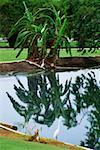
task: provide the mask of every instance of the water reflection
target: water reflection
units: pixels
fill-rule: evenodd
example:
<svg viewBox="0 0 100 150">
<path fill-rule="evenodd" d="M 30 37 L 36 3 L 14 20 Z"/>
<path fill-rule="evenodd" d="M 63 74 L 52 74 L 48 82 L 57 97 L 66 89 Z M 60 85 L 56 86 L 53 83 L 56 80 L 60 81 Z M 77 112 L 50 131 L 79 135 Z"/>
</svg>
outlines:
<svg viewBox="0 0 100 150">
<path fill-rule="evenodd" d="M 16 94 L 20 100 L 22 102 L 26 104 L 26 107 L 16 102 L 13 97 L 11 97 L 8 92 L 7 94 L 13 104 L 13 106 L 19 114 L 25 118 L 25 122 L 28 122 L 31 117 L 33 116 L 35 121 L 38 123 L 45 124 L 48 126 L 51 126 L 56 118 L 59 118 L 61 115 L 64 119 L 64 124 L 69 128 L 74 126 L 77 124 L 76 117 L 76 110 L 73 108 L 72 103 L 70 99 L 71 89 L 71 80 L 68 82 L 67 80 L 65 86 L 61 85 L 63 84 L 59 84 L 59 76 L 56 77 L 56 76 L 55 72 L 51 72 L 43 75 L 33 76 L 31 76 L 27 77 L 29 90 L 26 90 L 24 86 L 18 78 L 17 79 L 18 82 L 20 86 L 19 87 L 15 85 L 14 84 L 14 88 L 16 92 Z"/>
<path fill-rule="evenodd" d="M 7 93 L 8 96 L 13 105 L 13 106 L 18 113 L 25 118 L 25 122 L 27 122 L 32 118 L 38 123 L 47 125 L 49 127 L 52 125 L 56 118 L 62 117 L 63 119 L 63 124 L 68 128 L 70 128 L 76 126 L 81 123 L 85 115 L 88 115 L 89 126 L 87 128 L 87 132 L 85 141 L 81 141 L 81 145 L 85 145 L 91 148 L 100 149 L 100 81 L 98 85 L 98 83 L 95 77 L 95 73 L 92 71 L 85 76 L 86 75 L 82 74 L 79 76 L 78 75 L 73 83 L 72 79 L 71 77 L 69 81 L 67 78 L 65 84 L 61 84 L 59 78 L 59 74 L 55 73 L 56 72 L 51 72 L 40 75 L 34 76 L 27 76 L 28 88 L 29 89 L 26 89 L 21 81 L 16 77 L 17 81 L 18 81 L 19 85 L 14 85 L 14 89 L 16 92 L 16 94 L 20 100 L 20 102 L 13 98 L 10 93 Z M 82 117 L 79 121 L 78 116 L 81 112 L 82 113 Z"/>
</svg>

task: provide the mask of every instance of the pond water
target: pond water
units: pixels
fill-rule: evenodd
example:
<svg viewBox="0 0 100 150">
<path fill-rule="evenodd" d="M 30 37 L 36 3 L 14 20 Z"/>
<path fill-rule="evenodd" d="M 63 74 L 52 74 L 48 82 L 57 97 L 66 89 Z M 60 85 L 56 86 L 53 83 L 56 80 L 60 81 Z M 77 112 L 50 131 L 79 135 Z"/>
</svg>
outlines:
<svg viewBox="0 0 100 150">
<path fill-rule="evenodd" d="M 41 138 L 42 137 L 55 138 L 60 141 L 67 142 L 65 143 L 79 144 L 87 146 L 96 149 L 100 149 L 100 69 L 84 69 L 84 70 L 60 72 L 54 72 L 54 71 L 42 73 L 34 74 L 19 74 L 8 76 L 10 75 L 1 75 L 0 78 L 0 122 L 11 124 L 17 126 L 19 131 L 24 132 L 28 134 L 32 134 L 36 129 L 39 129 Z M 58 132 L 56 136 L 56 131 Z"/>
</svg>

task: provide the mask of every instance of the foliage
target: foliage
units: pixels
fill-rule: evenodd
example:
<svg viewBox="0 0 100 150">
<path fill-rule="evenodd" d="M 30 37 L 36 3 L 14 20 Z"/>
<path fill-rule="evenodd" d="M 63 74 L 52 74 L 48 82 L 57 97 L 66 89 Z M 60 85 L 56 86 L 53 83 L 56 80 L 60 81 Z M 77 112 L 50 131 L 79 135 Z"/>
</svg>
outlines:
<svg viewBox="0 0 100 150">
<path fill-rule="evenodd" d="M 17 1 L 13 0 L 10 0 L 6 2 L 2 5 L 0 5 L 0 24 L 1 28 L 0 29 L 0 33 L 2 33 L 6 36 L 7 36 L 11 29 L 14 24 L 21 16 L 23 16 L 24 11 L 24 7 L 22 2 L 24 1 L 22 0 L 15 0 Z M 29 9 L 31 4 L 31 3 L 28 2 L 30 1 L 25 0 L 27 5 L 28 5 Z"/>
<path fill-rule="evenodd" d="M 2 5 L 8 2 L 10 0 L 0 0 L 0 5 Z"/>
<path fill-rule="evenodd" d="M 4 1 L 3 5 L 1 2 L 0 5 L 0 33 L 1 33 L 6 37 L 8 37 L 8 34 L 13 26 L 19 18 L 23 16 L 24 12 L 23 0 L 7 0 L 9 1 Z M 17 34 L 16 32 L 15 35 L 10 38 L 8 38 L 8 40 L 10 47 L 13 47 L 14 45 Z M 24 0 L 31 11 L 32 11 L 32 8 L 33 10 L 32 4 L 30 0 Z"/>
<path fill-rule="evenodd" d="M 99 10 L 100 5 L 99 0 L 95 0 L 91 1 L 87 0 L 65 0 L 61 1 L 61 0 L 59 2 L 59 9 L 62 11 L 60 12 L 65 14 L 68 21 L 68 25 L 67 32 L 68 37 L 72 38 L 77 41 L 78 41 L 77 47 L 80 49 L 78 50 L 83 52 L 83 55 L 86 51 L 85 50 L 86 47 L 89 47 L 90 49 L 89 51 L 93 52 L 97 49 L 96 48 L 100 47 L 100 41 L 99 36 L 100 30 L 99 32 L 100 26 L 100 22 L 99 24 L 100 16 L 100 8 Z"/>
<path fill-rule="evenodd" d="M 78 41 L 78 45 L 77 45 L 81 51 L 85 52 L 84 48 L 89 47 L 91 52 L 93 51 L 94 52 L 96 48 L 100 47 L 99 33 L 100 25 L 99 21 L 100 19 L 100 8 L 99 10 L 100 5 L 99 0 L 95 0 L 91 1 L 87 0 L 69 0 L 65 1 L 67 6 L 69 6 L 66 9 L 66 15 L 68 16 L 69 22 L 69 32 L 70 36 L 71 36 Z M 94 49 L 94 50 L 92 49 L 93 47 Z"/>
</svg>

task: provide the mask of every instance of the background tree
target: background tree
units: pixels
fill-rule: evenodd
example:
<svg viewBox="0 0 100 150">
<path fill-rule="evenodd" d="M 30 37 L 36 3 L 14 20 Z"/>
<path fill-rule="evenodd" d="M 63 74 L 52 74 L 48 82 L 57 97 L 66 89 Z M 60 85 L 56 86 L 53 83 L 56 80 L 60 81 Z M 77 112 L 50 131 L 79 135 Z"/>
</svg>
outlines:
<svg viewBox="0 0 100 150">
<path fill-rule="evenodd" d="M 100 5 L 99 0 L 95 0 L 91 1 L 87 0 L 66 0 L 62 1 L 60 0 L 59 3 L 59 8 L 61 12 L 64 12 L 68 21 L 67 33 L 68 37 L 72 38 L 77 41 L 77 48 L 84 53 L 86 51 L 85 48 L 88 47 L 90 48 L 89 51 L 93 52 L 100 47 L 100 40 L 99 36 L 100 32 L 100 22 L 99 24 L 100 16 L 100 8 L 99 10 Z"/>
<path fill-rule="evenodd" d="M 0 34 L 2 34 L 6 37 L 8 37 L 8 34 L 13 26 L 17 21 L 17 20 L 23 16 L 24 12 L 23 0 L 5 0 L 5 2 L 4 0 L 2 4 L 0 0 Z M 15 33 L 12 37 L 8 39 L 9 44 L 12 48 L 13 47 L 16 39 L 17 33 Z M 33 3 L 29 0 L 24 0 L 26 3 L 28 7 L 32 12 L 33 9 L 33 5 L 32 7 Z"/>
</svg>

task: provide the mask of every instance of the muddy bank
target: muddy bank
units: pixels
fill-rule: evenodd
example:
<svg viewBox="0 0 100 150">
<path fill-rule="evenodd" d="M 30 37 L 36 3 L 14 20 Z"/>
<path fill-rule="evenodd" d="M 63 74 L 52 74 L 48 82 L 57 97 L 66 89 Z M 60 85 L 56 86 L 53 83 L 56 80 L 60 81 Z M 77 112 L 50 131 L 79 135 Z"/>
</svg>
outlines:
<svg viewBox="0 0 100 150">
<path fill-rule="evenodd" d="M 60 59 L 56 60 L 55 67 L 53 67 L 53 69 L 62 70 L 60 69 L 64 70 L 62 69 L 69 70 L 74 70 L 87 68 L 92 67 L 96 67 L 100 66 L 100 56 L 96 57 L 74 57 L 58 58 Z M 51 69 L 50 68 L 50 66 L 48 66 L 45 62 L 45 64 L 44 68 L 39 65 L 38 64 L 34 62 L 24 61 L 17 61 L 17 62 L 1 63 L 0 64 L 0 73 L 13 72 L 30 72 L 36 70 L 41 70 L 47 68 Z"/>
<path fill-rule="evenodd" d="M 37 65 L 34 63 L 30 64 L 29 62 L 23 61 L 18 61 L 16 62 L 11 62 L 7 63 L 9 62 L 5 63 L 0 63 L 0 73 L 13 72 L 30 72 L 34 70 L 38 70 L 39 68 L 39 70 L 43 68 L 41 68 Z"/>
<path fill-rule="evenodd" d="M 56 65 L 58 66 L 65 67 L 79 67 L 86 68 L 90 67 L 99 66 L 100 64 L 100 56 L 96 57 L 70 57 L 66 58 L 68 57 L 64 58 L 61 58 L 56 61 Z"/>
</svg>

